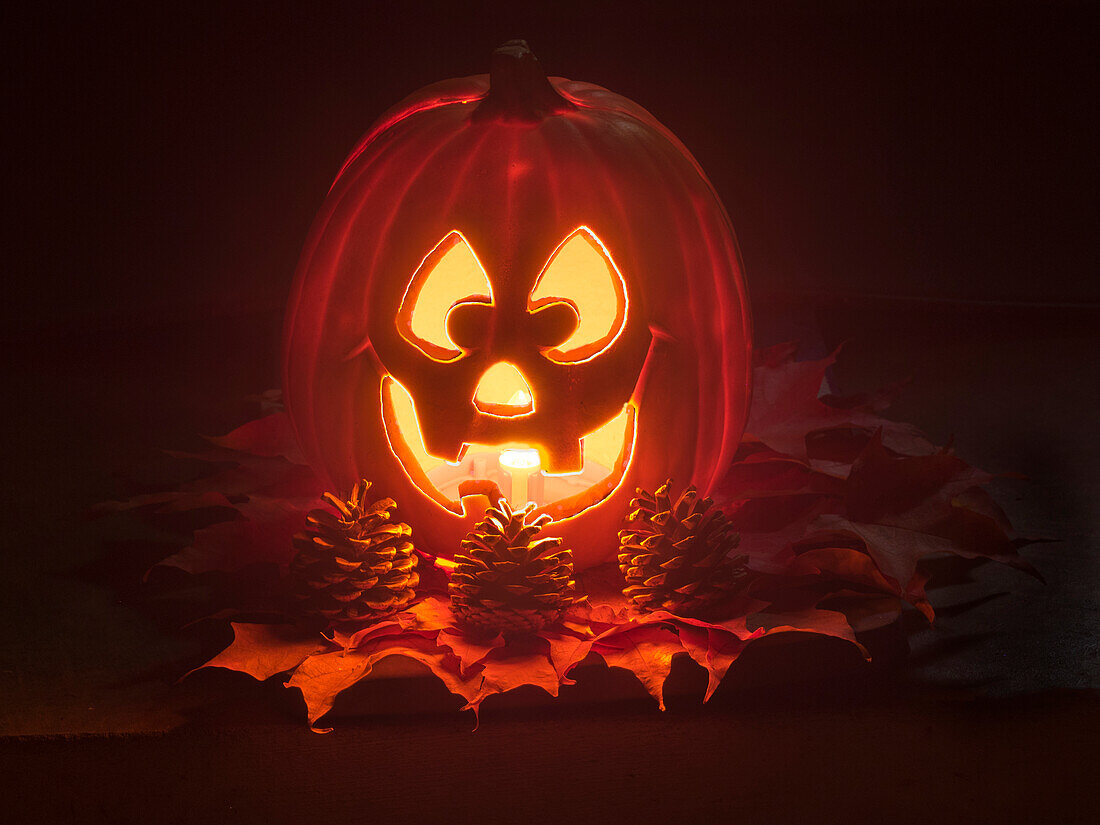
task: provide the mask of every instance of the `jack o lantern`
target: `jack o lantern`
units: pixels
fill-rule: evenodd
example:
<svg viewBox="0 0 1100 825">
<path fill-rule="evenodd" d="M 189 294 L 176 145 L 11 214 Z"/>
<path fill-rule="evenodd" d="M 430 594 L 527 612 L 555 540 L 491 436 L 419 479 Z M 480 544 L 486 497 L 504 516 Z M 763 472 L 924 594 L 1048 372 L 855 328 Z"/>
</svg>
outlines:
<svg viewBox="0 0 1100 825">
<path fill-rule="evenodd" d="M 345 162 L 315 222 L 301 260 L 286 319 L 284 387 L 288 409 L 304 452 L 330 489 L 343 489 L 364 476 L 398 502 L 422 549 L 448 557 L 496 491 L 518 508 L 530 501 L 553 519 L 545 533 L 564 537 L 580 568 L 614 558 L 616 528 L 637 485 L 652 488 L 669 476 L 707 492 L 727 471 L 744 426 L 750 390 L 750 327 L 738 250 L 726 212 L 697 163 L 679 141 L 643 108 L 596 85 L 546 77 L 523 41 L 512 41 L 494 52 L 490 75 L 445 81 L 422 89 L 381 117 Z"/>
</svg>

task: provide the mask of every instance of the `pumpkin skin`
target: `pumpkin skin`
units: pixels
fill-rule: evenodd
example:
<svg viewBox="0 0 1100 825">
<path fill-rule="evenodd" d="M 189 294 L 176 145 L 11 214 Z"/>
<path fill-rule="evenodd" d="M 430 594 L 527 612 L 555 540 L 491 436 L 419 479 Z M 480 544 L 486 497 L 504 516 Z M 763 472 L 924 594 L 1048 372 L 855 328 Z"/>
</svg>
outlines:
<svg viewBox="0 0 1100 825">
<path fill-rule="evenodd" d="M 652 489 L 669 476 L 706 492 L 722 479 L 733 457 L 747 416 L 751 375 L 751 329 L 739 253 L 727 214 L 697 162 L 677 139 L 640 106 L 597 85 L 545 77 L 524 44 L 512 42 L 496 52 L 491 74 L 436 83 L 412 95 L 380 118 L 345 162 L 315 221 L 301 259 L 286 316 L 284 386 L 287 408 L 304 453 L 328 489 L 343 489 L 366 476 L 381 495 L 395 498 L 422 551 L 452 557 L 470 524 L 397 457 L 386 428 L 382 386 L 391 375 L 411 394 L 429 450 L 446 459 L 471 440 L 489 444 L 519 441 L 544 446 L 554 468 L 575 469 L 578 439 L 631 403 L 634 414 L 633 442 L 615 485 L 540 509 L 556 519 L 544 532 L 564 537 L 580 569 L 615 558 L 617 528 L 636 486 Z M 627 306 L 621 332 L 604 350 L 583 363 L 551 363 L 534 334 L 529 294 L 553 250 L 580 227 L 588 227 L 606 248 L 625 284 Z M 396 324 L 410 280 L 440 240 L 457 231 L 470 244 L 491 283 L 492 301 L 482 345 L 462 347 L 463 357 L 447 362 L 428 357 L 405 340 Z M 498 419 L 473 408 L 471 389 L 486 367 L 503 359 L 520 365 L 540 399 L 532 416 Z"/>
</svg>

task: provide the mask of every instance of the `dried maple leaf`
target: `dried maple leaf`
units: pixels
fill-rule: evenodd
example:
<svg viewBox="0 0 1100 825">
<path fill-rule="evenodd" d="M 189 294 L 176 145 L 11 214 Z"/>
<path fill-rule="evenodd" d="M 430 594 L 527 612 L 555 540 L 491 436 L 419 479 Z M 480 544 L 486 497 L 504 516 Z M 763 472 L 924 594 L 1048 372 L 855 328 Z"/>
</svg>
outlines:
<svg viewBox="0 0 1100 825">
<path fill-rule="evenodd" d="M 349 634 L 345 629 L 338 628 L 333 631 L 332 641 L 346 651 L 350 651 L 366 645 L 371 640 L 385 636 L 395 636 L 406 632 L 407 624 L 395 617 L 387 617 L 375 621 L 364 627 Z"/>
<path fill-rule="evenodd" d="M 974 558 L 988 555 L 979 550 L 960 545 L 949 538 L 891 525 L 856 523 L 840 516 L 830 515 L 819 518 L 814 525 L 818 536 L 829 534 L 835 541 L 852 543 L 862 546 L 885 576 L 891 579 L 902 593 L 907 591 L 916 576 L 918 563 L 927 557 L 945 554 L 953 554 Z"/>
<path fill-rule="evenodd" d="M 743 441 L 735 455 L 734 460 L 724 477 L 711 493 L 717 502 L 787 495 L 813 493 L 836 496 L 843 495 L 848 468 L 833 469 L 830 462 L 802 459 L 780 453 L 758 441 Z M 823 472 L 819 466 L 831 465 L 828 472 Z"/>
<path fill-rule="evenodd" d="M 436 637 L 437 644 L 450 649 L 459 661 L 462 673 L 466 674 L 470 669 L 481 663 L 494 651 L 504 646 L 505 642 L 503 635 L 499 633 L 494 637 L 490 638 L 472 636 L 457 628 L 448 627 L 440 631 Z"/>
<path fill-rule="evenodd" d="M 315 723 L 333 707 L 336 696 L 369 674 L 374 665 L 381 657 L 367 650 L 341 650 L 313 655 L 304 660 L 285 684 L 287 688 L 296 688 L 301 691 L 306 707 L 308 721 L 312 729 L 318 732 L 329 732 L 332 728 L 318 728 Z"/>
<path fill-rule="evenodd" d="M 176 567 L 191 573 L 202 573 L 210 571 L 233 571 L 255 563 L 274 563 L 285 569 L 295 552 L 291 540 L 292 536 L 304 527 L 307 512 L 316 502 L 255 497 L 235 506 L 242 516 L 234 521 L 221 522 L 196 531 L 193 543 L 176 554 L 161 561 L 158 565 Z"/>
<path fill-rule="evenodd" d="M 552 629 L 542 630 L 541 636 L 548 643 L 549 657 L 561 684 L 574 684 L 573 680 L 568 678 L 569 672 L 589 655 L 594 641 L 593 637 L 584 638 L 567 632 L 559 633 Z"/>
<path fill-rule="evenodd" d="M 450 692 L 457 694 L 469 702 L 475 699 L 483 681 L 479 675 L 468 678 L 461 675 L 458 662 L 450 651 L 436 646 L 433 640 L 416 634 L 405 634 L 398 636 L 386 636 L 374 639 L 362 647 L 348 651 L 341 650 L 307 657 L 287 681 L 286 687 L 300 689 L 307 709 L 307 717 L 312 729 L 326 733 L 332 728 L 318 728 L 315 723 L 331 710 L 337 696 L 342 692 L 370 674 L 375 664 L 391 656 L 399 656 L 417 661 L 427 666 L 435 676 L 441 680 Z"/>
<path fill-rule="evenodd" d="M 223 651 L 201 666 L 189 672 L 184 676 L 204 668 L 217 667 L 242 672 L 262 681 L 276 674 L 296 669 L 306 658 L 325 650 L 329 645 L 321 635 L 290 624 L 254 624 L 231 622 L 235 640 Z"/>
<path fill-rule="evenodd" d="M 813 607 L 800 610 L 781 612 L 763 612 L 755 614 L 750 618 L 749 624 L 764 630 L 766 636 L 782 633 L 801 632 L 835 637 L 852 643 L 857 646 L 865 658 L 869 660 L 870 655 L 864 646 L 856 639 L 854 631 L 843 613 Z"/>
<path fill-rule="evenodd" d="M 652 696 L 656 699 L 661 710 L 666 710 L 663 693 L 664 684 L 671 670 L 672 659 L 677 655 L 684 652 L 677 635 L 671 630 L 659 624 L 643 624 L 624 631 L 605 634 L 593 642 L 592 651 L 599 654 L 608 666 L 624 669 L 632 673 Z"/>
<path fill-rule="evenodd" d="M 737 552 L 747 555 L 750 569 L 758 572 L 777 574 L 785 571 L 792 557 L 794 544 L 805 537 L 810 526 L 823 514 L 837 512 L 840 506 L 840 499 L 814 494 L 805 494 L 750 501 L 731 507 L 727 512 L 730 523 L 741 537 Z"/>
<path fill-rule="evenodd" d="M 306 464 L 297 441 L 289 416 L 284 412 L 277 412 L 246 423 L 224 436 L 207 438 L 212 443 L 223 448 L 265 457 L 280 456 L 295 464 Z"/>
<path fill-rule="evenodd" d="M 798 346 L 786 343 L 758 352 L 754 376 L 753 400 L 746 432 L 779 453 L 808 460 L 807 437 L 824 430 L 857 428 L 871 432 L 882 427 L 884 444 L 898 452 L 909 454 L 925 454 L 933 451 L 933 447 L 915 426 L 883 419 L 876 411 L 883 405 L 871 399 L 847 407 L 824 403 L 820 395 L 826 371 L 836 360 L 836 352 L 824 359 L 795 362 L 793 358 Z"/>
<path fill-rule="evenodd" d="M 899 456 L 886 449 L 882 442 L 881 433 L 876 432 L 854 463 L 845 490 L 845 507 L 847 516 L 854 521 L 901 527 L 912 530 L 928 531 L 951 516 L 953 499 L 968 490 L 988 483 L 993 476 L 971 466 L 956 456 L 946 451 L 920 456 Z"/>
<path fill-rule="evenodd" d="M 563 680 L 550 657 L 549 647 L 546 640 L 537 635 L 510 641 L 507 645 L 495 646 L 480 663 L 478 672 L 482 679 L 480 687 L 464 708 L 477 712 L 481 704 L 490 696 L 525 686 L 534 686 L 542 689 L 551 696 L 556 697 Z"/>
<path fill-rule="evenodd" d="M 162 513 L 175 512 L 212 507 L 220 507 L 233 508 L 233 503 L 221 492 L 208 491 L 200 492 L 192 492 L 183 490 L 139 495 L 123 501 L 112 501 L 100 502 L 88 510 L 89 516 L 97 516 L 126 511 L 156 505 L 155 512 Z"/>
<path fill-rule="evenodd" d="M 475 672 L 468 676 L 461 673 L 458 661 L 451 651 L 437 646 L 433 640 L 423 637 L 402 638 L 401 644 L 383 649 L 381 659 L 387 656 L 396 655 L 417 661 L 429 668 L 434 675 L 441 680 L 450 692 L 464 699 L 469 703 L 474 701 L 483 681 L 480 673 Z"/>
<path fill-rule="evenodd" d="M 438 595 L 430 595 L 411 606 L 404 614 L 411 617 L 405 628 L 411 631 L 427 632 L 439 631 L 455 625 L 456 620 L 450 606 L 449 598 Z"/>
<path fill-rule="evenodd" d="M 725 676 L 729 668 L 751 641 L 763 635 L 762 628 L 745 639 L 736 634 L 714 627 L 685 625 L 679 628 L 678 635 L 681 646 L 694 660 L 708 672 L 708 684 L 704 698 L 704 703 L 709 700 Z"/>
</svg>

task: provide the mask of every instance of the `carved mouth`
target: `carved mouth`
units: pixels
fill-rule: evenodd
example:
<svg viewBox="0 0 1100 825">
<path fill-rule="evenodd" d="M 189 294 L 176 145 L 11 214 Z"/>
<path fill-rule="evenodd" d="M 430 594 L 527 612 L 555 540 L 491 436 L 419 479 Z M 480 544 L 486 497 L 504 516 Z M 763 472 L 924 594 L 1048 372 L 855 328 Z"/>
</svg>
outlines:
<svg viewBox="0 0 1100 825">
<path fill-rule="evenodd" d="M 621 484 L 632 458 L 636 429 L 636 408 L 632 402 L 627 402 L 619 414 L 581 439 L 582 470 L 578 473 L 555 475 L 541 470 L 547 462 L 538 445 L 513 442 L 498 444 L 464 444 L 458 461 L 453 463 L 431 455 L 425 449 L 412 398 L 402 385 L 390 376 L 385 376 L 381 388 L 383 418 L 390 447 L 409 477 L 423 493 L 449 511 L 461 515 L 465 510 L 462 499 L 472 489 L 488 496 L 493 484 L 515 507 L 534 501 L 538 513 L 546 513 L 556 520 L 570 518 L 604 500 Z"/>
</svg>

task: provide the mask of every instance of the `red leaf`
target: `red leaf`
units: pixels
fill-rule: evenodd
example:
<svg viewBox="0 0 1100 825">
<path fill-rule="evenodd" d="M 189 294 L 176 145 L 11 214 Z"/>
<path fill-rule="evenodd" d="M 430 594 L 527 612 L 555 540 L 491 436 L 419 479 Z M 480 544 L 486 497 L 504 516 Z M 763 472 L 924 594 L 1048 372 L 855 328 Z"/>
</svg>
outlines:
<svg viewBox="0 0 1100 825">
<path fill-rule="evenodd" d="M 721 682 L 729 668 L 749 642 L 736 635 L 719 629 L 700 626 L 684 625 L 678 629 L 680 644 L 694 660 L 708 671 L 708 685 L 704 698 L 704 702 L 708 701 Z M 762 629 L 756 633 L 749 636 L 750 640 L 764 634 Z"/>
<path fill-rule="evenodd" d="M 582 638 L 569 634 L 565 634 L 544 630 L 541 635 L 548 643 L 550 660 L 562 684 L 574 684 L 573 680 L 568 678 L 569 671 L 586 658 L 590 652 L 594 641 L 591 636 L 587 638 Z"/>
<path fill-rule="evenodd" d="M 294 669 L 308 657 L 326 649 L 328 645 L 326 640 L 316 632 L 310 632 L 289 624 L 254 624 L 233 622 L 234 641 L 222 652 L 195 670 L 211 667 L 220 667 L 245 673 L 260 681 L 265 680 L 276 674 Z"/>
<path fill-rule="evenodd" d="M 746 432 L 780 453 L 807 460 L 807 434 L 832 428 L 862 428 L 870 432 L 882 427 L 884 444 L 898 452 L 910 454 L 925 454 L 933 451 L 932 446 L 915 426 L 883 419 L 874 412 L 872 403 L 847 408 L 826 404 L 819 397 L 827 368 L 836 361 L 836 352 L 822 360 L 794 362 L 792 345 L 785 344 L 763 351 L 754 372 L 753 400 Z"/>
<path fill-rule="evenodd" d="M 354 650 L 377 638 L 398 635 L 404 632 L 405 627 L 398 619 L 390 617 L 379 620 L 349 635 L 346 631 L 338 629 L 333 632 L 333 642 L 338 645 L 346 651 Z"/>
<path fill-rule="evenodd" d="M 883 627 L 897 620 L 901 615 L 905 602 L 901 597 L 842 589 L 832 592 L 818 603 L 818 608 L 841 612 L 854 631 L 863 632 Z M 927 617 L 930 609 L 926 600 L 920 600 L 917 605 Z"/>
<path fill-rule="evenodd" d="M 899 592 L 906 591 L 914 577 L 918 562 L 925 557 L 939 554 L 952 553 L 972 557 L 981 554 L 957 545 L 948 539 L 918 531 L 886 525 L 855 523 L 839 516 L 829 515 L 818 519 L 814 526 L 819 530 L 833 532 L 842 539 L 860 542 L 881 571 L 895 583 Z"/>
<path fill-rule="evenodd" d="M 710 494 L 719 503 L 755 498 L 811 493 L 839 496 L 843 495 L 845 481 L 850 468 L 851 459 L 845 464 L 815 459 L 803 460 L 782 454 L 757 441 L 746 440 L 742 442 L 726 475 Z"/>
<path fill-rule="evenodd" d="M 462 674 L 466 674 L 471 668 L 486 659 L 489 654 L 505 644 L 503 636 L 499 633 L 494 638 L 490 639 L 472 637 L 457 628 L 446 628 L 441 630 L 436 638 L 438 644 L 451 650 L 454 655 L 459 659 Z"/>
<path fill-rule="evenodd" d="M 592 650 L 600 655 L 609 667 L 615 667 L 631 671 L 650 694 L 656 699 L 661 710 L 665 710 L 663 687 L 671 669 L 671 663 L 674 656 L 684 651 L 675 633 L 657 624 L 647 624 L 632 629 L 628 632 L 619 632 L 600 639 L 594 643 Z"/>
<path fill-rule="evenodd" d="M 791 575 L 819 576 L 824 582 L 844 582 L 886 594 L 901 595 L 904 591 L 894 580 L 886 578 L 870 556 L 861 550 L 846 546 L 833 546 L 829 545 L 806 550 L 797 555 L 789 569 Z M 814 541 L 814 536 L 803 541 L 802 546 Z"/>
<path fill-rule="evenodd" d="M 191 573 L 201 573 L 215 570 L 233 571 L 254 563 L 274 563 L 285 568 L 295 553 L 291 540 L 292 536 L 304 527 L 306 513 L 316 502 L 303 502 L 278 499 L 263 499 L 258 497 L 236 506 L 244 517 L 233 521 L 223 522 L 195 531 L 193 544 L 158 564 L 165 566 L 174 566 Z"/>
<path fill-rule="evenodd" d="M 824 513 L 835 512 L 838 500 L 821 496 L 790 497 L 753 501 L 728 513 L 730 521 L 742 538 L 736 552 L 748 555 L 750 569 L 766 573 L 779 573 L 785 571 L 793 555 L 792 546 L 806 536 L 810 526 Z"/>
<path fill-rule="evenodd" d="M 208 438 L 215 445 L 228 449 L 265 457 L 281 456 L 294 464 L 305 464 L 289 416 L 284 412 L 279 412 L 248 422 L 224 436 Z"/>
<path fill-rule="evenodd" d="M 418 635 L 380 637 L 356 650 L 325 653 L 307 658 L 286 683 L 287 687 L 299 689 L 306 704 L 308 719 L 312 728 L 322 733 L 332 729 L 316 728 L 315 723 L 332 708 L 337 695 L 369 675 L 376 663 L 390 656 L 399 656 L 423 663 L 450 691 L 470 702 L 475 698 L 482 681 L 478 674 L 469 679 L 460 675 L 458 661 L 449 651 L 436 646 L 432 640 Z"/>
<path fill-rule="evenodd" d="M 751 617 L 751 623 L 765 630 L 765 635 L 789 632 L 805 632 L 835 637 L 848 641 L 856 645 L 867 659 L 871 658 L 863 645 L 856 640 L 853 629 L 843 614 L 836 611 L 810 608 L 805 610 L 771 613 L 759 613 Z"/>
<path fill-rule="evenodd" d="M 986 490 L 976 487 L 972 487 L 958 494 L 953 498 L 952 503 L 955 507 L 962 508 L 980 516 L 984 516 L 1007 540 L 1015 540 L 1016 534 L 1006 514 Z"/>
<path fill-rule="evenodd" d="M 506 645 L 493 649 L 481 663 L 480 673 L 482 682 L 476 694 L 468 702 L 465 709 L 477 711 L 481 703 L 490 696 L 528 685 L 539 687 L 555 698 L 558 694 L 562 679 L 549 656 L 548 646 L 545 639 L 536 636 L 513 641 Z"/>
<path fill-rule="evenodd" d="M 1042 580 L 1041 574 L 1016 552 L 1019 547 L 1032 543 L 1034 539 L 1013 539 L 1005 533 L 996 515 L 972 510 L 964 506 L 953 506 L 949 518 L 931 531 L 948 541 L 954 553 L 967 558 L 988 558 L 1021 570 Z M 959 497 L 954 504 L 958 505 L 965 497 Z"/>
<path fill-rule="evenodd" d="M 450 607 L 450 603 L 448 598 L 436 595 L 431 595 L 411 606 L 402 616 L 400 620 L 408 622 L 404 625 L 407 630 L 421 632 L 439 631 L 455 625 L 456 621 Z"/>
<path fill-rule="evenodd" d="M 317 728 L 314 723 L 332 708 L 337 695 L 369 674 L 374 664 L 380 657 L 372 653 L 358 650 L 346 651 L 341 650 L 311 656 L 304 661 L 285 684 L 287 688 L 298 688 L 301 692 L 306 705 L 309 724 L 316 732 L 329 732 L 332 728 Z"/>
<path fill-rule="evenodd" d="M 967 490 L 988 483 L 992 476 L 969 465 L 954 455 L 944 452 L 922 456 L 896 456 L 883 447 L 880 434 L 876 433 L 854 464 L 847 484 L 846 507 L 848 517 L 853 521 L 901 527 L 912 530 L 928 531 L 937 524 L 950 517 L 953 499 Z"/>
<path fill-rule="evenodd" d="M 220 492 L 195 492 L 173 491 L 136 496 L 124 501 L 112 501 L 100 502 L 89 509 L 89 515 L 96 516 L 125 511 L 152 505 L 159 505 L 155 511 L 162 513 L 175 512 L 208 507 L 231 507 L 235 506 Z"/>
<path fill-rule="evenodd" d="M 473 701 L 482 682 L 480 673 L 473 673 L 468 676 L 461 674 L 459 661 L 449 650 L 437 646 L 433 640 L 421 636 L 401 637 L 398 643 L 380 648 L 379 660 L 391 655 L 397 655 L 417 661 L 428 667 L 436 677 L 440 679 L 450 692 L 463 698 L 468 702 Z"/>
</svg>

